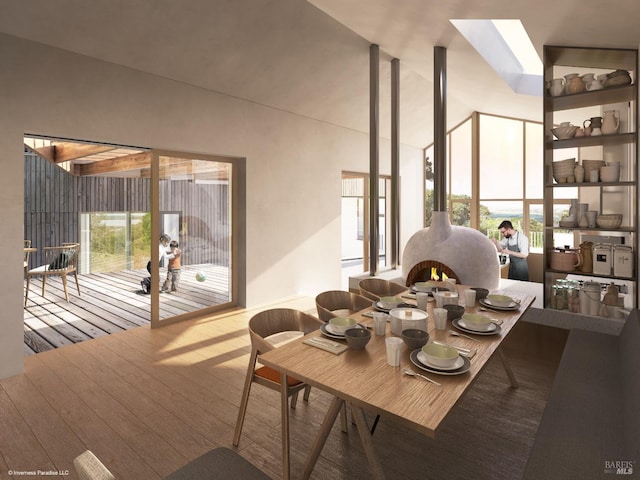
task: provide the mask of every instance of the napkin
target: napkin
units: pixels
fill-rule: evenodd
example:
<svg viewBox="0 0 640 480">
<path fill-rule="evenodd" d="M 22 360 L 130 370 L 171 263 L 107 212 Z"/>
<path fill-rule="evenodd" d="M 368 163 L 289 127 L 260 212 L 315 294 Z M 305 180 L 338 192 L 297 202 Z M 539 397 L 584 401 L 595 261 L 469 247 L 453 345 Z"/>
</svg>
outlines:
<svg viewBox="0 0 640 480">
<path fill-rule="evenodd" d="M 303 343 L 312 346 L 329 352 L 337 355 L 342 353 L 348 349 L 348 345 L 347 345 L 327 339 L 323 337 L 313 337 L 303 340 Z"/>
</svg>

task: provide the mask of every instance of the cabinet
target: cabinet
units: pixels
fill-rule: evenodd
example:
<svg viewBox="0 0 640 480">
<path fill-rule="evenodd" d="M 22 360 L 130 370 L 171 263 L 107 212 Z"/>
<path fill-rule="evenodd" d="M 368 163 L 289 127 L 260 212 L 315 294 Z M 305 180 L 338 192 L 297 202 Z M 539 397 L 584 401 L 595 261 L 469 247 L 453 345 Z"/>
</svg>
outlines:
<svg viewBox="0 0 640 480">
<path fill-rule="evenodd" d="M 544 46 L 544 77 L 545 85 L 543 109 L 544 119 L 544 253 L 543 264 L 545 307 L 561 308 L 552 301 L 552 291 L 560 278 L 601 283 L 603 287 L 612 282 L 618 285 L 624 293 L 624 307 L 637 309 L 638 244 L 637 171 L 637 83 L 638 51 L 634 49 L 622 49 Z M 559 175 L 554 178 L 554 162 L 575 158 L 577 164 L 592 167 L 599 163 L 620 165 L 620 175 L 612 181 L 591 181 L 587 171 L 584 181 L 580 183 L 571 177 L 563 181 Z M 606 116 L 619 118 L 618 132 L 599 135 L 582 135 L 558 140 L 551 131 L 565 121 L 580 128 L 589 124 L 589 119 Z M 629 71 L 631 83 L 612 81 L 604 83 L 603 88 L 572 93 L 565 89 L 559 94 L 558 86 L 563 83 L 568 86 L 565 76 L 573 74 L 590 78 L 612 73 L 618 70 Z M 582 266 L 575 267 L 572 262 L 558 261 L 558 248 L 578 249 L 580 245 L 588 242 L 605 247 L 612 245 L 611 255 L 607 256 L 605 250 L 591 250 L 594 267 L 600 261 L 595 271 L 581 271 Z M 566 215 L 576 209 L 576 204 L 588 204 L 587 209 L 601 214 L 622 214 L 622 223 L 618 228 L 587 225 L 576 217 L 574 224 Z M 614 269 L 614 258 L 613 245 L 617 245 L 616 252 L 627 252 L 628 269 Z"/>
</svg>

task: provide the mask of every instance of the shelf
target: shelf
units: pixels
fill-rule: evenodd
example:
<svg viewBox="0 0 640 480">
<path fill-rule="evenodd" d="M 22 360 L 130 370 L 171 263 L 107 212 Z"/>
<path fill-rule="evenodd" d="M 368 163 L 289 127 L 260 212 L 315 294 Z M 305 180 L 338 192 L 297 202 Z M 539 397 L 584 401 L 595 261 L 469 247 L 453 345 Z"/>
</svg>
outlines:
<svg viewBox="0 0 640 480">
<path fill-rule="evenodd" d="M 616 229 L 598 228 L 599 227 L 592 228 L 575 226 L 577 227 L 566 227 L 544 226 L 545 229 L 553 230 L 557 230 L 582 231 L 586 232 L 590 231 L 599 233 L 606 232 L 616 233 L 617 232 L 628 233 L 632 233 L 636 232 L 635 227 L 620 227 Z"/>
<path fill-rule="evenodd" d="M 545 251 L 542 268 L 544 288 L 543 305 L 548 306 L 554 281 L 558 278 L 571 276 L 587 280 L 596 279 L 600 281 L 632 284 L 625 293 L 625 304 L 630 308 L 638 308 L 638 280 L 640 276 L 638 227 L 640 220 L 638 213 L 638 90 L 639 78 L 637 49 L 619 49 L 544 45 L 544 78 L 546 85 L 570 72 L 580 75 L 591 73 L 597 76 L 619 70 L 626 70 L 631 75 L 632 83 L 573 94 L 554 96 L 545 91 L 543 99 L 543 139 L 544 173 L 543 240 Z M 633 265 L 623 273 L 633 272 L 633 277 L 585 273 L 578 270 L 566 272 L 549 268 L 547 250 L 558 241 L 573 246 L 586 238 L 596 243 L 601 241 L 611 243 L 619 241 L 632 248 Z M 621 163 L 622 181 L 608 182 L 556 183 L 551 174 L 554 161 L 563 155 L 573 157 L 580 163 L 586 158 L 599 158 L 606 161 L 617 161 Z M 554 219 L 569 201 L 568 197 L 577 197 L 578 203 L 586 203 L 599 212 L 615 211 L 623 215 L 624 225 L 617 228 L 593 228 L 553 226 Z M 585 118 L 600 114 L 612 109 L 618 110 L 621 122 L 620 133 L 606 135 L 586 136 L 557 140 L 550 134 L 556 124 L 568 118 Z M 608 259 L 613 267 L 614 255 Z M 599 147 L 595 152 L 586 147 Z M 571 152 L 563 149 L 576 149 Z"/>
<path fill-rule="evenodd" d="M 549 273 L 561 274 L 566 275 L 578 275 L 596 278 L 600 278 L 618 280 L 623 280 L 633 282 L 637 281 L 635 277 L 624 277 L 609 275 L 589 273 L 582 272 L 577 270 L 573 271 L 554 270 L 547 267 L 546 271 Z"/>
<path fill-rule="evenodd" d="M 558 149 L 582 147 L 614 145 L 630 143 L 636 142 L 637 136 L 637 132 L 628 133 L 592 136 L 576 137 L 568 139 L 546 141 L 547 148 Z"/>
<path fill-rule="evenodd" d="M 570 94 L 553 97 L 549 95 L 545 96 L 545 101 L 549 103 L 547 110 L 552 111 L 559 111 L 578 108 L 587 107 L 595 105 L 602 105 L 633 101 L 635 97 L 637 89 L 635 84 L 605 88 L 600 90 L 590 91 L 574 94 Z"/>
<path fill-rule="evenodd" d="M 631 187 L 636 186 L 636 181 L 623 181 L 621 182 L 593 182 L 571 183 L 559 183 L 549 184 L 545 185 L 545 188 L 596 188 L 617 186 L 624 187 Z"/>
</svg>

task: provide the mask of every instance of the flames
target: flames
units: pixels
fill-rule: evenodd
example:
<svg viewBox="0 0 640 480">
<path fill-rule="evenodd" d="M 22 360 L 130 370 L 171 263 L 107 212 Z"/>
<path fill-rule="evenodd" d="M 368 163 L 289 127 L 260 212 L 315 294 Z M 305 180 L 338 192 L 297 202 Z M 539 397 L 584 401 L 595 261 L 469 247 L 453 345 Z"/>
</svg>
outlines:
<svg viewBox="0 0 640 480">
<path fill-rule="evenodd" d="M 431 271 L 431 275 L 430 279 L 435 281 L 439 281 L 441 278 L 438 274 L 437 268 L 432 266 Z M 442 281 L 446 281 L 449 277 L 443 272 L 441 272 L 442 280 Z"/>
</svg>

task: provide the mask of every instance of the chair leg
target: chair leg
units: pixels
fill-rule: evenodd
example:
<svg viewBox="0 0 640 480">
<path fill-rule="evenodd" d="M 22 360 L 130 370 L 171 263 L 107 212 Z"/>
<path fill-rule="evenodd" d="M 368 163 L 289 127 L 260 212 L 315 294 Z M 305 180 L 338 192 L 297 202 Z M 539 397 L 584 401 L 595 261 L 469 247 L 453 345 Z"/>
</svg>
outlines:
<svg viewBox="0 0 640 480">
<path fill-rule="evenodd" d="M 47 275 L 43 275 L 42 278 L 42 296 L 44 299 L 45 295 L 46 277 L 46 276 Z"/>
<path fill-rule="evenodd" d="M 310 400 L 309 399 L 311 389 L 311 385 L 307 385 L 304 390 L 303 400 L 306 401 Z"/>
<path fill-rule="evenodd" d="M 74 270 L 74 275 L 77 288 L 78 294 L 80 297 L 80 290 L 78 280 L 77 271 Z"/>
<path fill-rule="evenodd" d="M 66 301 L 69 302 L 69 298 L 67 286 L 67 279 L 66 274 L 63 273 L 61 276 L 62 278 L 63 287 Z"/>
<path fill-rule="evenodd" d="M 242 430 L 247 408 L 250 391 L 253 378 L 254 369 L 255 367 L 256 355 L 252 352 L 243 390 L 242 396 L 233 439 L 233 445 L 238 446 Z"/>
<path fill-rule="evenodd" d="M 28 298 L 30 283 L 30 276 L 27 272 L 26 281 L 26 285 L 25 300 L 24 305 L 26 308 Z"/>
<path fill-rule="evenodd" d="M 340 412 L 341 422 L 341 429 L 343 433 L 347 433 L 348 431 L 348 427 L 347 408 L 347 404 L 348 403 L 344 402 Z"/>
<path fill-rule="evenodd" d="M 292 409 L 295 409 L 297 404 L 298 393 L 296 390 L 291 396 L 291 400 L 290 404 Z"/>
</svg>

